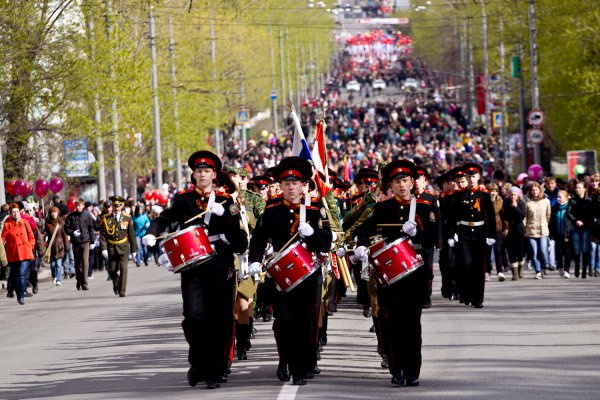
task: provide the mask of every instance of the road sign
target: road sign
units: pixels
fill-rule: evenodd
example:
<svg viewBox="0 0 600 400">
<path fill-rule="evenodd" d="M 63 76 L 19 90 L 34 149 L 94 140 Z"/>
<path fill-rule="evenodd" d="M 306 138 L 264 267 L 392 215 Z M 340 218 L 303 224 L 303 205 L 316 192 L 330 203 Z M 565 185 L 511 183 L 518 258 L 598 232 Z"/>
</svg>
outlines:
<svg viewBox="0 0 600 400">
<path fill-rule="evenodd" d="M 249 122 L 249 115 L 248 111 L 238 111 L 236 115 L 236 124 L 239 125 L 244 124 Z"/>
<path fill-rule="evenodd" d="M 504 126 L 504 122 L 503 113 L 501 112 L 492 112 L 492 128 L 500 128 Z"/>
<path fill-rule="evenodd" d="M 276 100 L 278 96 L 278 91 L 277 89 L 273 89 L 270 93 L 270 99 L 272 100 Z"/>
<path fill-rule="evenodd" d="M 528 123 L 533 126 L 541 126 L 545 120 L 545 116 L 543 112 L 539 110 L 532 110 L 528 113 L 527 120 L 528 118 Z"/>
<path fill-rule="evenodd" d="M 530 142 L 537 145 L 542 143 L 544 139 L 544 135 L 542 131 L 541 130 L 536 128 L 537 129 L 532 129 L 528 130 L 528 138 Z"/>
</svg>

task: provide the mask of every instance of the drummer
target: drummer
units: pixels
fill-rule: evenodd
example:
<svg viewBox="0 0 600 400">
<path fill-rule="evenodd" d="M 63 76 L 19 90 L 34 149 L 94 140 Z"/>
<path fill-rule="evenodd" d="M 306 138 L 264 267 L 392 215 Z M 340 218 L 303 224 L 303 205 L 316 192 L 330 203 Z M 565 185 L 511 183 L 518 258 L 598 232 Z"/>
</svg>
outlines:
<svg viewBox="0 0 600 400">
<path fill-rule="evenodd" d="M 326 212 L 318 202 L 305 206 L 305 195 L 308 191 L 307 183 L 312 174 L 310 163 L 299 157 L 287 157 L 274 170 L 275 177 L 280 183 L 280 187 L 283 193 L 283 200 L 268 204 L 254 231 L 250 242 L 249 259 L 249 275 L 259 273 L 268 242 L 271 241 L 275 253 L 285 250 L 284 245 L 291 240 L 293 246 L 302 241 L 307 247 L 308 251 L 316 253 L 330 251 L 332 235 Z M 319 308 L 321 267 L 318 267 L 303 281 L 287 293 L 277 292 L 271 278 L 267 278 L 265 286 L 273 305 L 274 319 L 273 327 L 279 355 L 279 364 L 276 376 L 282 381 L 289 381 L 291 372 L 294 385 L 304 385 L 313 372 L 314 362 L 317 352 L 317 339 L 313 325 Z M 305 210 L 305 221 L 300 220 L 304 217 L 303 207 Z"/>
<path fill-rule="evenodd" d="M 427 284 L 432 272 L 427 268 L 420 267 L 400 280 L 386 287 L 378 283 L 377 292 L 378 313 L 381 329 L 381 336 L 385 353 L 388 357 L 388 367 L 392 377 L 391 381 L 394 385 L 418 386 L 421 363 L 421 314 L 427 291 Z M 413 194 L 414 180 L 417 176 L 415 164 L 407 160 L 396 160 L 386 165 L 382 170 L 382 186 L 391 188 L 394 195 L 391 199 L 376 203 L 372 216 L 358 229 L 358 246 L 354 252 L 355 258 L 366 261 L 371 237 L 380 234 L 385 238 L 385 243 L 389 244 L 402 237 L 410 237 L 417 243 L 422 239 L 428 216 L 422 215 Z M 410 218 L 411 201 L 417 208 L 416 217 Z"/>
<path fill-rule="evenodd" d="M 184 319 L 182 325 L 185 337 L 189 345 L 188 361 L 191 365 L 187 375 L 189 386 L 195 386 L 201 382 L 205 382 L 208 389 L 218 388 L 220 383 L 226 382 L 227 352 L 230 347 L 232 334 L 235 287 L 234 253 L 241 254 L 246 251 L 248 244 L 248 237 L 241 224 L 239 206 L 235 205 L 230 195 L 223 192 L 215 192 L 213 186 L 217 181 L 217 175 L 221 170 L 222 163 L 218 156 L 209 151 L 203 150 L 193 153 L 188 160 L 188 164 L 192 171 L 192 182 L 195 186 L 191 189 L 180 192 L 175 195 L 170 207 L 164 210 L 152 223 L 143 239 L 144 243 L 151 246 L 155 244 L 157 236 L 173 223 L 177 223 L 180 229 L 201 224 L 207 226 L 210 243 L 215 247 L 216 253 L 210 260 L 181 272 L 181 283 Z M 191 220 L 202 212 L 206 212 L 202 217 Z"/>
</svg>

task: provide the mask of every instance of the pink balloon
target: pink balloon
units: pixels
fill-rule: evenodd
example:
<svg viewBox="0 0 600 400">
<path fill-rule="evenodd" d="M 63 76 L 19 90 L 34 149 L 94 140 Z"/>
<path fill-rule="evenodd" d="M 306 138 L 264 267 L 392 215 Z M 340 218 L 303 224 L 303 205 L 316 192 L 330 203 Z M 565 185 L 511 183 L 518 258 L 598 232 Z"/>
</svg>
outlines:
<svg viewBox="0 0 600 400">
<path fill-rule="evenodd" d="M 29 194 L 28 187 L 28 183 L 24 180 L 20 179 L 15 182 L 14 189 L 16 195 L 19 195 L 23 197 L 27 196 Z"/>
<path fill-rule="evenodd" d="M 528 177 L 528 174 L 526 173 L 522 173 L 518 175 L 517 179 L 517 183 L 522 186 L 524 179 Z"/>
<path fill-rule="evenodd" d="M 34 190 L 37 195 L 42 198 L 45 197 L 50 187 L 50 186 L 49 182 L 43 179 L 38 179 L 35 183 Z"/>
<path fill-rule="evenodd" d="M 49 184 L 49 189 L 54 193 L 60 192 L 62 189 L 64 185 L 63 181 L 61 178 L 57 177 L 53 178 L 52 178 Z"/>
<path fill-rule="evenodd" d="M 528 169 L 527 173 L 530 178 L 530 179 L 535 180 L 543 176 L 543 167 L 537 164 L 532 164 Z"/>
</svg>

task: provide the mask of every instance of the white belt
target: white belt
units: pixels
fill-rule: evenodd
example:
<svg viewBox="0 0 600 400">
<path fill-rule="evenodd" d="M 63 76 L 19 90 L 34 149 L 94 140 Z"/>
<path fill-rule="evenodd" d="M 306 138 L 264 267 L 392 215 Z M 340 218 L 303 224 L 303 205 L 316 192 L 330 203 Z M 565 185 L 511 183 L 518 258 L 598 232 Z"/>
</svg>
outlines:
<svg viewBox="0 0 600 400">
<path fill-rule="evenodd" d="M 461 225 L 473 227 L 478 226 L 482 226 L 486 223 L 483 221 L 464 221 L 462 220 L 457 222 L 457 225 Z"/>
<path fill-rule="evenodd" d="M 217 234 L 219 235 L 214 235 L 208 236 L 210 243 L 214 243 L 220 240 L 221 240 L 228 245 L 231 243 L 226 239 L 226 238 L 224 234 Z"/>
</svg>

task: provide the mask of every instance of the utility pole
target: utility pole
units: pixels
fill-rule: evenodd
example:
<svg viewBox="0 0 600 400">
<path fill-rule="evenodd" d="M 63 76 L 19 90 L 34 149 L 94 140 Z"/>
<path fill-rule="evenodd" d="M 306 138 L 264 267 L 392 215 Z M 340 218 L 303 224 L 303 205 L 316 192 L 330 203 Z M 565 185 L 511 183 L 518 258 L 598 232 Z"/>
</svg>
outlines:
<svg viewBox="0 0 600 400">
<path fill-rule="evenodd" d="M 499 22 L 500 40 L 499 55 L 501 64 L 500 65 L 501 99 L 502 124 L 501 129 L 501 135 L 504 147 L 504 162 L 510 176 L 512 176 L 512 162 L 510 157 L 507 122 L 508 118 L 507 103 L 506 97 L 507 89 L 507 81 L 505 71 L 505 51 L 503 37 L 503 21 L 501 18 Z"/>
<path fill-rule="evenodd" d="M 313 44 L 309 42 L 309 59 L 310 65 L 309 63 L 310 75 L 310 94 L 313 99 L 315 95 L 314 82 L 314 61 Z"/>
<path fill-rule="evenodd" d="M 3 155 L 3 150 L 4 144 L 2 140 L 0 138 L 0 204 L 6 204 L 6 197 L 5 193 L 4 176 Z"/>
<path fill-rule="evenodd" d="M 152 11 L 152 5 L 149 8 L 149 35 L 152 65 L 151 70 L 151 82 L 153 113 L 153 131 L 155 151 L 156 175 L 156 187 L 160 190 L 162 187 L 162 155 L 161 142 L 160 119 L 160 114 L 158 94 L 158 79 L 156 59 L 156 47 L 155 20 Z"/>
<path fill-rule="evenodd" d="M 289 99 L 292 104 L 294 103 L 294 94 L 291 75 L 291 69 L 292 71 L 290 56 L 289 33 L 289 31 L 287 27 L 286 28 L 285 38 L 286 42 L 286 62 L 288 67 L 287 70 L 287 77 L 289 93 Z"/>
<path fill-rule="evenodd" d="M 471 35 L 471 21 L 469 17 L 467 26 L 468 30 L 467 32 L 468 38 L 468 55 L 469 81 L 469 118 L 469 129 L 471 128 L 473 121 L 473 116 L 475 85 L 475 81 L 473 59 L 473 41 Z"/>
<path fill-rule="evenodd" d="M 282 109 L 282 122 L 285 129 L 286 123 L 286 111 L 285 102 L 286 90 L 285 81 L 284 60 L 283 37 L 283 31 L 280 27 L 278 36 L 279 42 L 279 48 L 280 70 L 281 91 Z"/>
<path fill-rule="evenodd" d="M 168 17 L 169 37 L 170 72 L 172 88 L 173 104 L 173 113 L 176 143 L 178 140 L 179 129 L 178 106 L 177 95 L 178 95 L 176 74 L 175 57 L 175 43 L 173 35 L 172 18 Z M 183 189 L 182 174 L 181 148 L 179 144 L 176 144 L 176 184 L 178 189 Z"/>
<path fill-rule="evenodd" d="M 241 107 L 242 111 L 246 111 L 246 105 L 245 82 L 245 76 L 243 72 L 242 71 L 240 82 L 241 102 Z M 241 127 L 242 137 L 241 144 L 242 152 L 245 152 L 247 147 L 247 141 L 246 122 L 242 122 Z"/>
<path fill-rule="evenodd" d="M 109 75 L 112 89 L 111 98 L 111 118 L 113 139 L 114 175 L 114 184 L 113 191 L 115 195 L 123 195 L 122 191 L 120 158 L 119 129 L 119 116 L 117 99 L 115 87 L 114 56 L 114 45 L 113 41 L 114 37 L 113 15 L 112 0 L 105 0 L 105 3 L 107 11 L 106 26 L 110 52 Z"/>
<path fill-rule="evenodd" d="M 296 81 L 296 100 L 297 104 L 296 108 L 299 112 L 301 110 L 302 98 L 303 98 L 302 83 L 302 72 L 299 65 L 300 55 L 300 50 L 298 44 L 298 39 L 296 35 L 295 40 L 296 57 L 295 61 Z"/>
<path fill-rule="evenodd" d="M 271 25 L 270 30 L 270 48 L 272 80 L 272 87 L 273 87 L 272 91 L 276 91 L 276 85 L 275 62 L 275 57 L 273 39 L 273 29 Z M 276 96 L 272 98 L 273 118 L 273 130 L 276 137 L 278 132 L 277 98 Z"/>
<path fill-rule="evenodd" d="M 215 8 L 211 7 L 210 24 L 210 32 L 211 54 L 211 60 L 213 67 L 212 73 L 213 85 L 216 81 L 216 42 L 215 44 L 216 37 L 214 31 L 214 9 Z M 221 148 L 221 135 L 220 131 L 218 127 L 218 123 L 219 122 L 215 121 L 215 130 L 214 135 L 215 143 L 215 147 L 217 154 L 221 155 L 224 150 L 224 144 Z M 218 112 L 216 98 L 214 101 L 214 111 L 215 117 L 217 120 Z"/>
<path fill-rule="evenodd" d="M 522 147 L 521 150 L 521 171 L 523 172 L 527 171 L 528 165 L 528 157 L 527 146 L 528 142 L 527 137 L 527 133 L 525 129 L 525 115 L 524 86 L 522 74 L 520 71 L 521 62 L 522 58 L 522 45 L 519 41 L 518 48 L 518 52 L 519 74 L 518 78 L 519 94 L 519 114 L 520 130 Z"/>
<path fill-rule="evenodd" d="M 488 97 L 489 99 L 488 88 L 489 74 L 488 57 L 487 22 L 486 5 L 485 0 L 482 0 L 482 34 L 483 56 L 484 78 L 483 82 L 484 98 L 484 112 L 485 114 L 482 122 L 488 126 L 488 130 L 491 127 L 488 121 L 490 114 L 488 107 Z"/>
<path fill-rule="evenodd" d="M 528 0 L 529 20 L 529 35 L 530 47 L 529 45 L 530 52 L 531 84 L 531 104 L 533 110 L 540 110 L 539 99 L 539 92 L 537 72 L 538 52 L 536 37 L 535 16 L 534 0 Z M 540 165 L 541 163 L 541 148 L 539 144 L 534 144 L 534 163 Z"/>
<path fill-rule="evenodd" d="M 99 128 L 101 121 L 100 96 L 99 93 L 95 93 L 93 102 L 94 108 L 94 114 L 93 118 L 94 124 L 94 135 L 96 139 L 97 180 L 98 194 L 98 200 L 106 200 L 107 198 L 105 170 L 104 149 L 102 134 Z M 90 61 L 93 66 L 96 62 L 95 33 L 94 15 L 91 6 L 89 11 L 88 11 L 87 26 L 90 44 Z"/>
</svg>

